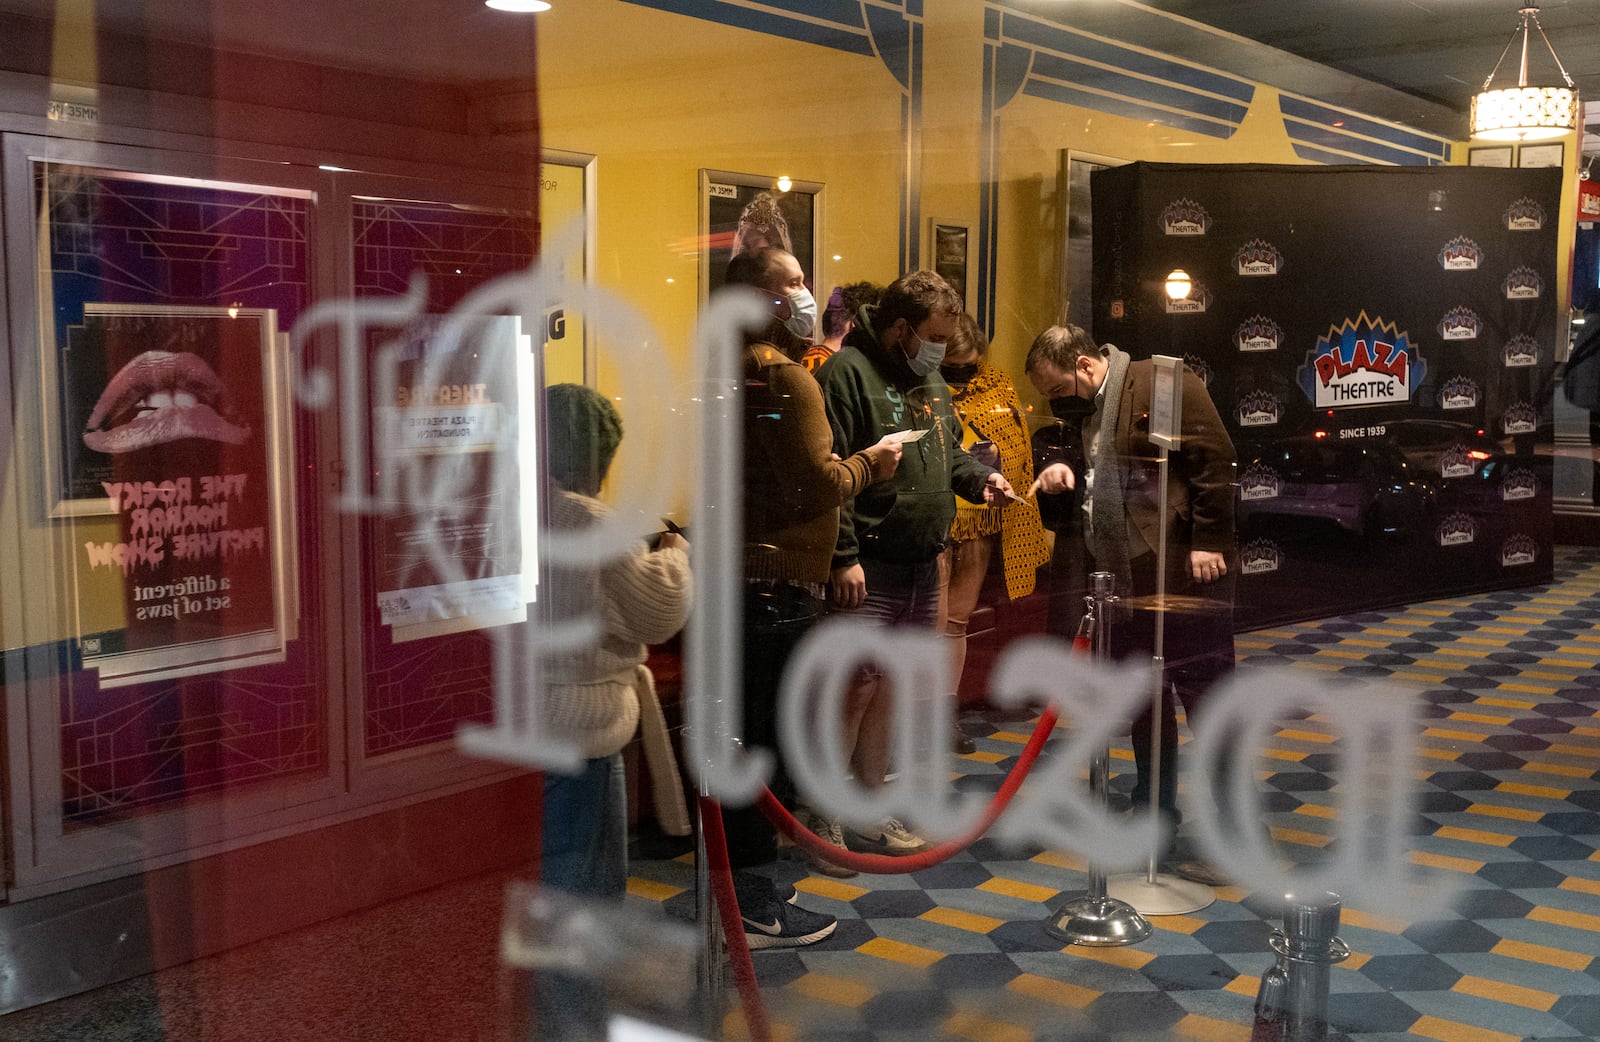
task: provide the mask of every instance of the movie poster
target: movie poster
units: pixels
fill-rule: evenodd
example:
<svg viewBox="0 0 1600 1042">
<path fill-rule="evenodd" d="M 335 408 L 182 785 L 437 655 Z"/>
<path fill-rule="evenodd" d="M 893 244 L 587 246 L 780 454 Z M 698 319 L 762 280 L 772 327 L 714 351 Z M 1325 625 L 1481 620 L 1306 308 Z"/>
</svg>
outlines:
<svg viewBox="0 0 1600 1042">
<path fill-rule="evenodd" d="M 282 660 L 290 625 L 294 564 L 283 543 L 289 504 L 280 462 L 288 458 L 285 387 L 274 311 L 261 309 L 89 304 L 80 325 L 71 326 L 55 372 L 59 387 L 56 429 L 60 500 L 70 505 L 81 655 L 106 687 Z"/>
<path fill-rule="evenodd" d="M 529 337 L 520 333 L 516 317 L 497 316 L 467 320 L 423 319 L 380 346 L 374 355 L 373 434 L 381 503 L 375 577 L 380 618 L 397 642 L 524 620 L 533 589 L 535 550 L 533 452 L 534 370 Z"/>
<path fill-rule="evenodd" d="M 815 291 L 815 264 L 814 247 L 817 185 L 794 184 L 787 190 L 780 190 L 767 180 L 761 185 L 740 182 L 758 180 L 741 175 L 723 175 L 707 171 L 706 227 L 706 291 L 708 295 L 723 285 L 729 260 L 739 252 L 751 252 L 764 246 L 780 246 L 793 254 L 800 264 L 808 287 Z"/>
</svg>

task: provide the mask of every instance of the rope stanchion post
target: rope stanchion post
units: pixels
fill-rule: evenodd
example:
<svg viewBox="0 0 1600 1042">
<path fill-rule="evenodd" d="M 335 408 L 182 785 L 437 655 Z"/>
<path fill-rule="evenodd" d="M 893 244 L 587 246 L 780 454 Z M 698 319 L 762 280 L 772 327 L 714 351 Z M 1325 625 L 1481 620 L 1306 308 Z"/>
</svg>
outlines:
<svg viewBox="0 0 1600 1042">
<path fill-rule="evenodd" d="M 1149 791 L 1152 805 L 1159 805 L 1162 788 L 1163 703 L 1166 692 L 1164 636 L 1167 606 L 1166 598 L 1167 539 L 1169 448 L 1162 444 L 1159 450 L 1160 523 L 1161 527 L 1157 550 L 1157 582 L 1154 626 L 1152 714 Z M 1210 887 L 1170 874 L 1158 872 L 1159 852 L 1152 850 L 1144 877 L 1134 875 L 1120 876 L 1110 882 L 1111 891 L 1146 915 L 1178 915 L 1200 910 L 1215 902 L 1215 893 Z"/>
<path fill-rule="evenodd" d="M 1115 946 L 1137 943 L 1150 936 L 1151 926 L 1132 906 L 1107 894 L 1104 870 L 1091 859 L 1088 874 L 1089 888 L 1085 895 L 1065 903 L 1055 910 L 1045 925 L 1046 931 L 1070 943 L 1092 946 Z M 1090 575 L 1092 593 L 1085 598 L 1086 624 L 1091 630 L 1094 653 L 1099 659 L 1109 658 L 1110 621 L 1108 609 L 1116 600 L 1113 573 L 1095 572 Z M 1106 806 L 1110 755 L 1108 745 L 1097 751 L 1090 768 L 1091 794 Z"/>
</svg>

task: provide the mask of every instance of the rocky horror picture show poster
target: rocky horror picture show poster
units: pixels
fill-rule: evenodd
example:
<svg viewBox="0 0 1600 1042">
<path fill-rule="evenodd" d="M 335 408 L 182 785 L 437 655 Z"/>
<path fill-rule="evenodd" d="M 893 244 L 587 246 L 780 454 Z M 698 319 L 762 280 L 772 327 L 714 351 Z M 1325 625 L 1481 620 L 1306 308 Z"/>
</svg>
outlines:
<svg viewBox="0 0 1600 1042">
<path fill-rule="evenodd" d="M 99 669 L 104 684 L 204 672 L 281 656 L 284 638 L 279 517 L 281 493 L 276 474 L 279 394 L 272 313 L 258 310 L 88 304 L 81 325 L 70 327 L 59 370 L 61 494 L 80 503 L 73 526 L 83 661 Z"/>
</svg>

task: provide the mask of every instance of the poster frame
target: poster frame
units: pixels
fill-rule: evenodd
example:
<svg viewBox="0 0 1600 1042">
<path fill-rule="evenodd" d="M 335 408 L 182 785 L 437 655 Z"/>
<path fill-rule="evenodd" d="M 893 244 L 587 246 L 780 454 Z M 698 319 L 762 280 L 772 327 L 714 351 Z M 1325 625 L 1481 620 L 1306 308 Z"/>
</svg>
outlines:
<svg viewBox="0 0 1600 1042">
<path fill-rule="evenodd" d="M 1513 146 L 1505 145 L 1503 146 L 1476 146 L 1468 148 L 1468 166 L 1494 168 L 1510 168 L 1513 164 Z"/>
<path fill-rule="evenodd" d="M 290 402 L 287 334 L 277 330 L 275 310 L 264 308 L 86 302 L 83 315 L 193 318 L 208 317 L 255 324 L 261 349 L 265 463 L 268 492 L 269 551 L 272 555 L 273 628 L 233 636 L 86 658 L 85 665 L 95 668 L 103 689 L 283 661 L 289 641 L 295 638 L 299 590 L 296 560 L 288 544 L 294 513 L 293 482 L 286 477 L 293 454 L 288 411 Z M 80 640 L 84 634 L 81 606 L 82 576 L 75 574 L 72 588 L 73 612 Z M 55 438 L 65 433 L 57 426 L 46 431 Z M 111 512 L 109 499 L 104 510 L 95 514 Z"/>
<path fill-rule="evenodd" d="M 969 274 L 969 250 L 971 238 L 968 226 L 952 220 L 930 218 L 928 267 L 946 280 L 962 299 L 964 308 L 970 311 L 972 298 Z"/>
<path fill-rule="evenodd" d="M 751 174 L 703 167 L 699 171 L 699 234 L 693 248 L 699 259 L 699 301 L 703 307 L 713 291 L 722 285 L 722 266 L 726 264 L 729 252 L 719 240 L 715 240 L 712 225 L 712 194 L 714 189 L 723 190 L 730 186 L 736 191 L 749 189 L 769 191 L 778 195 L 811 195 L 811 225 L 806 231 L 810 246 L 793 251 L 807 277 L 807 283 L 815 296 L 825 284 L 822 257 L 825 251 L 818 249 L 824 226 L 824 183 L 778 175 Z M 779 184 L 786 181 L 790 186 L 782 190 Z"/>
<path fill-rule="evenodd" d="M 1520 169 L 1533 169 L 1553 167 L 1560 167 L 1564 165 L 1564 141 L 1518 145 L 1517 166 Z"/>
</svg>

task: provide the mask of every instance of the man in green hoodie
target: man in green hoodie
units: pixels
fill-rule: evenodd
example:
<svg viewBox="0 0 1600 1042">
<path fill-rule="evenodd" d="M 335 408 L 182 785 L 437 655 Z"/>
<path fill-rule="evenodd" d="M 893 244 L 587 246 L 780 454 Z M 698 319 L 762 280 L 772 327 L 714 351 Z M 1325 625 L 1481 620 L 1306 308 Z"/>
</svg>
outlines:
<svg viewBox="0 0 1600 1042">
<path fill-rule="evenodd" d="M 951 407 L 948 388 L 939 371 L 945 344 L 963 310 L 963 301 L 941 277 L 927 270 L 905 275 L 886 289 L 877 304 L 864 306 L 843 347 L 816 372 L 834 436 L 834 453 L 843 459 L 878 443 L 886 434 L 903 438 L 904 454 L 892 479 L 868 486 L 842 508 L 829 589 L 833 608 L 882 625 L 936 626 L 940 584 L 937 558 L 947 543 L 955 510 L 954 492 L 973 503 L 1000 503 L 1013 491 L 1003 475 L 973 458 L 962 448 L 961 426 Z M 882 675 L 864 673 L 847 703 L 846 734 L 855 736 L 851 762 L 856 782 L 869 788 L 881 786 L 889 766 L 889 700 Z M 927 842 L 892 818 L 866 829 L 851 829 L 853 845 L 876 852 L 903 854 L 923 849 Z"/>
</svg>

